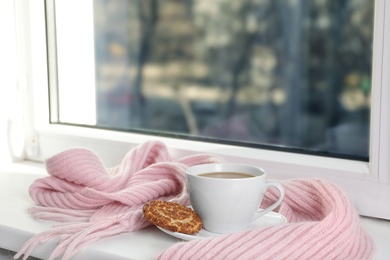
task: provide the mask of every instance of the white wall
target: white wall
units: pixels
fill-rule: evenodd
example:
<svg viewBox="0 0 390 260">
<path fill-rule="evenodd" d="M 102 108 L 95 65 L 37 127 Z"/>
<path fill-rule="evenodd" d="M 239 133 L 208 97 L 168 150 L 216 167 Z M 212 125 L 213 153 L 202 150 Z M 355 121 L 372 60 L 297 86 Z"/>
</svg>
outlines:
<svg viewBox="0 0 390 260">
<path fill-rule="evenodd" d="M 16 54 L 16 45 L 14 19 L 14 1 L 0 1 L 0 8 L 1 12 L 0 19 L 0 33 L 1 37 L 0 44 L 0 114 L 0 163 L 10 161 L 10 156 L 8 155 L 7 138 L 7 119 L 14 111 L 10 109 L 13 103 L 13 95 L 16 89 L 16 83 L 17 79 L 16 72 L 17 61 Z"/>
</svg>

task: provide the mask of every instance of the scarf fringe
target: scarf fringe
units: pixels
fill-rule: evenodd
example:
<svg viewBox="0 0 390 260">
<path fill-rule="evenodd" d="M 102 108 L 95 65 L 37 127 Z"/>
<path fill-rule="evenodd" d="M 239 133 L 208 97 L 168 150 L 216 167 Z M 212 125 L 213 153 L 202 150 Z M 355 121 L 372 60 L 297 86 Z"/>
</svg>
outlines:
<svg viewBox="0 0 390 260">
<path fill-rule="evenodd" d="M 151 224 L 143 217 L 142 206 L 152 200 L 167 200 L 185 205 L 189 204 L 188 196 L 185 183 L 185 169 L 189 166 L 200 164 L 221 162 L 221 158 L 209 155 L 196 155 L 174 160 L 170 157 L 167 147 L 163 143 L 156 141 L 149 141 L 133 149 L 124 157 L 120 165 L 106 170 L 95 153 L 86 149 L 76 148 L 68 150 L 54 156 L 46 161 L 46 169 L 51 176 L 39 179 L 30 186 L 30 196 L 39 205 L 32 207 L 29 211 L 32 216 L 37 219 L 61 222 L 54 225 L 53 229 L 39 234 L 28 240 L 18 253 L 13 257 L 16 259 L 23 256 L 25 260 L 38 245 L 54 239 L 60 239 L 58 244 L 48 259 L 54 259 L 62 255 L 62 259 L 68 259 L 86 246 L 102 238 L 133 231 L 146 227 Z"/>
<path fill-rule="evenodd" d="M 90 244 L 102 238 L 142 229 L 151 224 L 143 217 L 142 206 L 151 200 L 166 200 L 186 205 L 190 204 L 185 182 L 185 169 L 190 166 L 208 163 L 222 162 L 221 158 L 209 155 L 196 155 L 173 160 L 169 154 L 165 145 L 160 142 L 150 141 L 135 148 L 127 154 L 119 165 L 109 169 L 104 168 L 99 158 L 91 151 L 79 148 L 68 150 L 51 158 L 46 161 L 47 171 L 51 176 L 37 180 L 30 187 L 30 195 L 37 205 L 30 209 L 30 214 L 37 219 L 57 222 L 52 229 L 41 233 L 28 240 L 14 258 L 27 258 L 39 244 L 58 239 L 58 244 L 51 254 L 49 260 L 57 258 L 68 259 Z M 372 259 L 374 252 L 373 242 L 360 225 L 358 216 L 352 204 L 339 188 L 332 184 L 316 179 L 299 179 L 282 183 L 285 189 L 285 198 L 277 210 L 288 219 L 289 223 L 226 235 L 211 238 L 178 243 L 160 254 L 156 259 L 206 259 L 298 259 L 302 260 L 343 259 Z M 272 204 L 278 197 L 277 191 L 271 188 L 265 194 L 262 208 Z"/>
</svg>

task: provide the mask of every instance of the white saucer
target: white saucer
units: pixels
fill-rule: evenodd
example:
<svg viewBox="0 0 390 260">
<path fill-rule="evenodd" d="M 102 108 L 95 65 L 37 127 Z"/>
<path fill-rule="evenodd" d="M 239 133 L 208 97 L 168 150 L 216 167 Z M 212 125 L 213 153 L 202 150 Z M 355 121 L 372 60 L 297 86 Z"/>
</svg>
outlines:
<svg viewBox="0 0 390 260">
<path fill-rule="evenodd" d="M 287 222 L 286 218 L 282 215 L 278 213 L 274 212 L 270 212 L 259 218 L 253 222 L 248 226 L 248 230 L 255 229 L 264 226 L 272 226 L 280 224 L 287 223 Z M 220 235 L 222 234 L 214 233 L 210 232 L 203 229 L 201 229 L 198 233 L 190 235 L 177 232 L 173 232 L 157 226 L 160 230 L 174 237 L 184 240 L 190 241 L 190 240 L 207 238 Z"/>
</svg>

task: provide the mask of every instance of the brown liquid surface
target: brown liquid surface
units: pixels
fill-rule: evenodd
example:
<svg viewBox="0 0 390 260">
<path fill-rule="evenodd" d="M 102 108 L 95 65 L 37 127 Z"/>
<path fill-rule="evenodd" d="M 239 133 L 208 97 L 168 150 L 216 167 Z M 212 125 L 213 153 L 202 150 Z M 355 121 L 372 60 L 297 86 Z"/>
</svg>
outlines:
<svg viewBox="0 0 390 260">
<path fill-rule="evenodd" d="M 216 178 L 229 179 L 233 179 L 248 178 L 255 177 L 255 175 L 245 173 L 237 172 L 212 172 L 208 173 L 200 174 L 198 175 L 204 177 Z"/>
</svg>

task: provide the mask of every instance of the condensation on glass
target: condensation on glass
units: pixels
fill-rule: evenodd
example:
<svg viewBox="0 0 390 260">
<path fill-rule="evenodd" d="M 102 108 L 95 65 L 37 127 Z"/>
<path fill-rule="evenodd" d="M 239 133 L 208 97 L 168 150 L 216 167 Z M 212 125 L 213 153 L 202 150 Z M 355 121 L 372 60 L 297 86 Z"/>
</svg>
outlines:
<svg viewBox="0 0 390 260">
<path fill-rule="evenodd" d="M 120 130 L 156 132 L 184 137 L 196 138 L 254 146 L 259 146 L 303 152 L 368 160 L 374 1 L 370 0 L 305 0 L 280 1 L 270 0 L 224 0 L 220 1 L 198 0 L 194 1 L 172 0 L 94 0 L 93 5 L 93 27 L 95 58 L 96 110 L 96 126 Z"/>
</svg>

